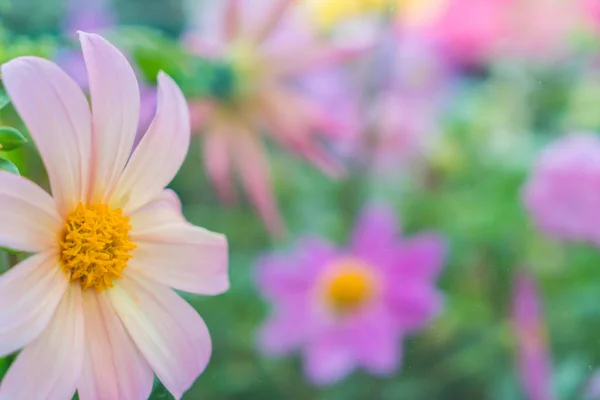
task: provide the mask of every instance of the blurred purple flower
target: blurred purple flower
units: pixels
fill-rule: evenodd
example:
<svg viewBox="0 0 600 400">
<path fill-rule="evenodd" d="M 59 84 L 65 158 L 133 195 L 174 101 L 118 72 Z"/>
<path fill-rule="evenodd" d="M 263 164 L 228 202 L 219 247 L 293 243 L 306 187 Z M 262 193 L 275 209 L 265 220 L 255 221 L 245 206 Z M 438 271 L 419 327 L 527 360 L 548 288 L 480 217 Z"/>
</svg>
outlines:
<svg viewBox="0 0 600 400">
<path fill-rule="evenodd" d="M 66 14 L 63 24 L 63 32 L 66 37 L 75 37 L 77 31 L 97 32 L 114 26 L 115 19 L 109 6 L 107 0 L 69 0 L 66 5 Z M 78 49 L 65 48 L 57 52 L 56 62 L 84 91 L 89 93 L 88 77 L 83 55 Z M 137 144 L 148 127 L 155 114 L 156 106 L 157 92 L 155 87 L 139 81 L 140 87 L 141 102 L 138 135 L 134 143 Z"/>
<path fill-rule="evenodd" d="M 306 85 L 326 106 L 336 110 L 336 116 L 340 117 L 346 125 L 346 136 L 336 142 L 336 147 L 343 154 L 356 160 L 365 160 L 374 173 L 390 171 L 397 173 L 399 167 L 406 167 L 413 162 L 422 160 L 433 146 L 451 77 L 449 68 L 427 43 L 416 37 L 402 36 L 392 33 L 384 36 L 382 42 L 371 54 L 370 63 L 361 70 L 351 72 L 334 69 L 316 71 L 306 79 Z M 362 87 L 352 87 L 352 82 L 360 82 Z"/>
<path fill-rule="evenodd" d="M 558 140 L 543 150 L 535 163 L 530 177 L 524 188 L 523 195 L 525 205 L 537 227 L 546 234 L 560 239 L 600 244 L 600 178 L 600 137 L 590 133 L 577 133 Z"/>
<path fill-rule="evenodd" d="M 284 228 L 272 193 L 268 163 L 260 135 L 265 133 L 292 152 L 303 157 L 332 176 L 338 176 L 342 171 L 339 161 L 328 152 L 322 142 L 338 138 L 344 132 L 335 113 L 321 106 L 298 87 L 297 82 L 309 69 L 334 65 L 353 57 L 361 51 L 362 47 L 334 47 L 319 40 L 300 13 L 301 9 L 292 0 L 262 1 L 227 0 L 210 7 L 202 13 L 199 29 L 187 35 L 186 42 L 192 51 L 202 56 L 222 60 L 233 66 L 236 74 L 236 86 L 231 98 L 206 100 L 199 99 L 191 104 L 193 129 L 203 134 L 205 166 L 222 200 L 229 201 L 234 197 L 231 181 L 232 170 L 238 171 L 244 187 L 251 201 L 272 234 L 281 234 Z"/>
<path fill-rule="evenodd" d="M 532 277 L 522 271 L 516 278 L 513 309 L 513 319 L 518 347 L 518 360 L 521 383 L 528 400 L 550 400 L 555 398 L 552 392 L 551 381 L 551 361 L 547 346 L 547 337 L 544 324 L 539 296 L 536 284 Z"/>
<path fill-rule="evenodd" d="M 337 382 L 360 366 L 375 375 L 388 375 L 397 371 L 401 364 L 401 339 L 407 334 L 423 329 L 443 308 L 442 294 L 433 286 L 445 262 L 445 243 L 441 237 L 433 233 L 423 233 L 408 239 L 398 240 L 394 213 L 386 207 L 372 206 L 364 209 L 352 235 L 348 249 L 337 249 L 326 241 L 313 238 L 301 241 L 292 256 L 270 255 L 259 261 L 258 286 L 265 298 L 272 302 L 273 312 L 259 332 L 259 345 L 262 352 L 271 355 L 282 355 L 297 350 L 302 350 L 306 374 L 313 383 L 323 385 Z"/>
</svg>

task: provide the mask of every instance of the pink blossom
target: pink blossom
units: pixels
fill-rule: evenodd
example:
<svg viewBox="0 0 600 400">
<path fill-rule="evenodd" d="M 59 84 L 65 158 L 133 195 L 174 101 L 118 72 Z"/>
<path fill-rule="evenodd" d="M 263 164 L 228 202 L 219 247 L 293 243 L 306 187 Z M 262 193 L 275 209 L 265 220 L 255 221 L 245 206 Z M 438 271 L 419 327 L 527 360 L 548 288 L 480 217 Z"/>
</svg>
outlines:
<svg viewBox="0 0 600 400">
<path fill-rule="evenodd" d="M 534 280 L 528 274 L 520 273 L 516 278 L 513 309 L 513 319 L 518 347 L 518 361 L 522 386 L 528 400 L 550 400 L 556 397 L 552 394 L 551 381 L 551 362 L 547 347 L 547 340 L 538 291 Z"/>
<path fill-rule="evenodd" d="M 70 399 L 77 389 L 80 399 L 147 399 L 153 387 L 154 373 L 175 397 L 179 399 L 206 367 L 211 353 L 211 341 L 206 325 L 192 307 L 177 295 L 173 289 L 208 295 L 218 294 L 228 289 L 226 237 L 186 223 L 177 196 L 165 187 L 177 173 L 188 150 L 190 138 L 189 116 L 186 101 L 176 83 L 164 73 L 158 74 L 158 105 L 154 121 L 132 154 L 141 99 L 134 72 L 122 54 L 102 37 L 93 34 L 79 33 L 89 78 L 92 112 L 82 89 L 63 71 L 50 61 L 35 57 L 19 57 L 1 66 L 2 78 L 8 94 L 36 144 L 48 174 L 53 196 L 25 178 L 0 171 L 0 246 L 34 254 L 0 276 L 0 303 L 11 307 L 0 307 L 0 357 L 23 348 L 0 384 L 0 399 Z"/>
<path fill-rule="evenodd" d="M 446 0 L 435 17 L 416 27 L 408 27 L 424 35 L 438 44 L 442 50 L 455 60 L 462 63 L 474 63 L 487 62 L 497 57 L 512 57 L 530 59 L 543 59 L 559 57 L 568 50 L 567 42 L 571 33 L 576 30 L 583 17 L 583 9 L 579 1 L 549 0 Z"/>
<path fill-rule="evenodd" d="M 332 68 L 315 72 L 308 78 L 308 86 L 327 107 L 334 108 L 347 128 L 343 140 L 336 141 L 335 148 L 353 160 L 363 160 L 373 173 L 391 172 L 397 174 L 400 167 L 404 170 L 425 158 L 435 142 L 438 124 L 450 82 L 449 67 L 438 57 L 430 45 L 416 37 L 392 35 L 383 36 L 380 44 L 370 53 L 369 64 L 353 74 Z M 350 85 L 359 81 L 364 88 L 358 89 Z"/>
<path fill-rule="evenodd" d="M 553 143 L 543 150 L 536 161 L 530 176 L 523 190 L 524 203 L 535 225 L 547 235 L 565 240 L 586 242 L 600 244 L 600 210 L 598 206 L 600 199 L 600 138 L 590 133 L 572 134 Z"/>
<path fill-rule="evenodd" d="M 444 300 L 434 284 L 443 266 L 445 255 L 445 244 L 437 234 L 425 233 L 398 241 L 394 212 L 384 207 L 370 207 L 363 210 L 347 249 L 338 249 L 325 241 L 312 238 L 301 241 L 292 256 L 270 255 L 259 261 L 258 286 L 264 297 L 272 303 L 273 312 L 260 331 L 259 340 L 261 351 L 271 355 L 283 355 L 299 349 L 302 353 L 305 371 L 310 380 L 317 384 L 330 384 L 340 380 L 359 367 L 377 375 L 390 375 L 399 369 L 402 359 L 401 340 L 406 335 L 422 329 L 442 310 Z"/>
<path fill-rule="evenodd" d="M 341 174 L 339 162 L 323 147 L 321 141 L 330 140 L 340 134 L 340 128 L 333 112 L 316 103 L 300 89 L 297 80 L 309 69 L 338 63 L 356 54 L 358 49 L 332 47 L 317 41 L 291 0 L 278 0 L 273 2 L 233 0 L 227 0 L 205 12 L 204 30 L 188 35 L 187 42 L 192 50 L 200 55 L 222 60 L 232 65 L 236 73 L 236 89 L 231 98 L 197 101 L 192 104 L 193 130 L 202 131 L 204 146 L 205 166 L 221 198 L 226 201 L 231 200 L 233 196 L 231 177 L 234 169 L 238 172 L 246 192 L 272 234 L 282 234 L 283 225 L 272 193 L 268 163 L 261 137 L 262 131 L 289 150 L 301 156 L 333 176 Z"/>
</svg>

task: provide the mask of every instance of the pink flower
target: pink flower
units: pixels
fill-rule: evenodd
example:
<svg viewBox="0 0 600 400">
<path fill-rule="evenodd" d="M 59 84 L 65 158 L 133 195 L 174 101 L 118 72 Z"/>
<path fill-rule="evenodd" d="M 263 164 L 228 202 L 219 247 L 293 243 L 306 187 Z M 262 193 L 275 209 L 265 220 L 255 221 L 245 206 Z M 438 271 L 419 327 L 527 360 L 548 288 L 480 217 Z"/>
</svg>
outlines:
<svg viewBox="0 0 600 400">
<path fill-rule="evenodd" d="M 211 352 L 211 342 L 206 325 L 193 309 L 170 288 L 207 295 L 223 293 L 228 287 L 226 238 L 185 222 L 176 194 L 164 188 L 176 174 L 188 150 L 190 135 L 188 108 L 181 91 L 168 75 L 159 73 L 159 99 L 156 117 L 135 151 L 131 153 L 137 127 L 140 102 L 138 86 L 133 70 L 119 51 L 98 35 L 79 33 L 90 82 L 91 108 L 79 86 L 52 62 L 34 57 L 21 57 L 4 64 L 0 70 L 8 94 L 35 141 L 46 166 L 52 190 L 52 197 L 32 182 L 19 176 L 0 171 L 0 246 L 34 254 L 0 277 L 0 304 L 9 306 L 0 307 L 0 357 L 23 348 L 0 384 L 0 399 L 70 399 L 77 389 L 80 399 L 146 399 L 153 388 L 154 372 L 176 399 L 181 397 L 207 365 Z"/>
<path fill-rule="evenodd" d="M 523 192 L 524 203 L 535 225 L 549 236 L 571 241 L 580 241 L 600 244 L 600 210 L 598 206 L 600 199 L 600 138 L 593 134 L 581 133 L 570 135 L 555 142 L 542 151 L 535 164 Z"/>
<path fill-rule="evenodd" d="M 521 381 L 523 388 L 528 400 L 550 400 L 555 398 L 551 388 L 551 362 L 547 347 L 547 340 L 538 292 L 534 281 L 528 274 L 522 273 L 516 277 L 513 310 L 513 319 L 518 347 L 518 359 Z"/>
<path fill-rule="evenodd" d="M 336 116 L 343 116 L 340 122 L 346 124 L 346 133 L 343 140 L 337 140 L 334 147 L 354 161 L 363 160 L 361 167 L 367 166 L 375 174 L 387 173 L 398 174 L 399 169 L 406 172 L 409 168 L 426 157 L 435 140 L 439 121 L 450 80 L 447 66 L 436 55 L 431 46 L 415 37 L 402 37 L 392 34 L 383 36 L 381 42 L 371 54 L 370 63 L 360 71 L 366 76 L 351 75 L 337 69 L 321 70 L 311 75 L 307 85 L 327 107 L 336 110 Z M 360 94 L 350 86 L 357 81 L 368 87 L 368 93 Z"/>
<path fill-rule="evenodd" d="M 319 66 L 335 64 L 355 54 L 357 49 L 336 49 L 319 43 L 299 18 L 296 7 L 292 8 L 292 0 L 279 0 L 271 2 L 227 0 L 222 7 L 215 7 L 217 16 L 207 11 L 206 33 L 188 35 L 188 42 L 192 50 L 201 55 L 223 60 L 233 66 L 236 76 L 235 91 L 230 98 L 193 102 L 192 107 L 192 130 L 203 130 L 205 166 L 222 199 L 228 201 L 234 196 L 231 181 L 232 170 L 237 170 L 247 194 L 272 234 L 282 233 L 283 225 L 272 193 L 268 164 L 260 133 L 264 132 L 286 148 L 310 161 L 332 175 L 338 175 L 342 169 L 319 142 L 324 139 L 332 139 L 340 130 L 333 113 L 314 102 L 294 83 L 307 69 Z"/>
<path fill-rule="evenodd" d="M 399 368 L 402 359 L 400 341 L 406 334 L 420 330 L 442 310 L 442 297 L 433 284 L 443 266 L 445 247 L 442 239 L 438 235 L 427 233 L 399 241 L 397 237 L 395 216 L 388 208 L 372 207 L 364 210 L 355 229 L 348 249 L 337 249 L 324 241 L 312 239 L 302 241 L 293 256 L 270 255 L 259 263 L 258 285 L 261 292 L 273 305 L 273 313 L 260 331 L 260 349 L 269 355 L 281 355 L 296 350 L 302 350 L 306 374 L 315 384 L 330 384 L 340 380 L 360 366 L 376 375 L 389 375 Z"/>
<path fill-rule="evenodd" d="M 562 0 L 446 0 L 442 10 L 432 19 L 426 23 L 416 27 L 416 31 L 420 32 L 437 43 L 450 57 L 459 62 L 468 63 L 488 62 L 497 57 L 512 57 L 530 59 L 545 59 L 560 56 L 569 48 L 565 45 L 569 36 L 578 26 L 583 16 L 580 1 L 570 2 Z"/>
</svg>

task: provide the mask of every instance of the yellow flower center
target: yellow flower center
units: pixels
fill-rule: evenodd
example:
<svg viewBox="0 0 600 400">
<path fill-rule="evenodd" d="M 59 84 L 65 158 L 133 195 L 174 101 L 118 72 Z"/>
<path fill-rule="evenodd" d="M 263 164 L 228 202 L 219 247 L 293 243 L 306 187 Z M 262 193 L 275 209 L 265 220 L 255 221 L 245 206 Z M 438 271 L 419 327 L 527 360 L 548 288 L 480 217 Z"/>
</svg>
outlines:
<svg viewBox="0 0 600 400">
<path fill-rule="evenodd" d="M 357 260 L 349 259 L 340 261 L 334 266 L 333 273 L 327 280 L 325 287 L 325 298 L 327 303 L 334 312 L 343 314 L 353 311 L 362 307 L 372 298 L 375 293 L 375 280 L 372 271 L 364 264 Z"/>
<path fill-rule="evenodd" d="M 129 232 L 131 228 L 128 217 L 124 216 L 121 209 L 112 209 L 107 205 L 101 203 L 89 206 L 81 204 L 69 215 L 64 224 L 64 232 L 60 244 L 60 265 L 64 272 L 70 277 L 70 281 L 80 280 L 82 289 L 94 288 L 99 292 L 113 286 L 113 279 L 122 277 L 121 273 L 127 265 L 128 260 L 133 257 L 130 252 L 137 246 L 129 238 Z"/>
</svg>

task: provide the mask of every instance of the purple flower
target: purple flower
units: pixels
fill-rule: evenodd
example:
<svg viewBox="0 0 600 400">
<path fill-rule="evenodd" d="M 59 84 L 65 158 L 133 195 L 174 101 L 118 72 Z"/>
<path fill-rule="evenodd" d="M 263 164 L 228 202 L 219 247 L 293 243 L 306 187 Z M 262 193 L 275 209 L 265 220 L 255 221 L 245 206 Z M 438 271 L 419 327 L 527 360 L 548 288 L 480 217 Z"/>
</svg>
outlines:
<svg viewBox="0 0 600 400">
<path fill-rule="evenodd" d="M 325 241 L 313 238 L 301 240 L 292 256 L 270 255 L 259 262 L 258 286 L 265 298 L 272 302 L 273 312 L 259 332 L 260 350 L 269 355 L 281 355 L 297 350 L 302 351 L 306 375 L 315 384 L 330 384 L 340 380 L 357 368 L 362 368 L 376 375 L 388 375 L 398 370 L 401 363 L 401 340 L 405 335 L 423 329 L 442 309 L 444 300 L 434 284 L 443 266 L 445 257 L 445 244 L 441 237 L 432 233 L 425 233 L 402 240 L 398 239 L 394 213 L 386 207 L 371 207 L 364 210 L 352 235 L 348 248 L 338 249 Z"/>
<path fill-rule="evenodd" d="M 555 398 L 552 393 L 551 382 L 551 362 L 547 347 L 547 339 L 538 292 L 535 282 L 529 275 L 522 273 L 517 276 L 515 287 L 513 310 L 513 318 L 518 348 L 518 361 L 522 386 L 528 400 L 550 400 Z"/>
<path fill-rule="evenodd" d="M 570 135 L 555 142 L 542 151 L 533 169 L 531 176 L 524 189 L 523 195 L 525 204 L 535 224 L 546 234 L 560 239 L 600 244 L 600 182 L 600 138 L 590 133 L 579 133 Z"/>
</svg>

